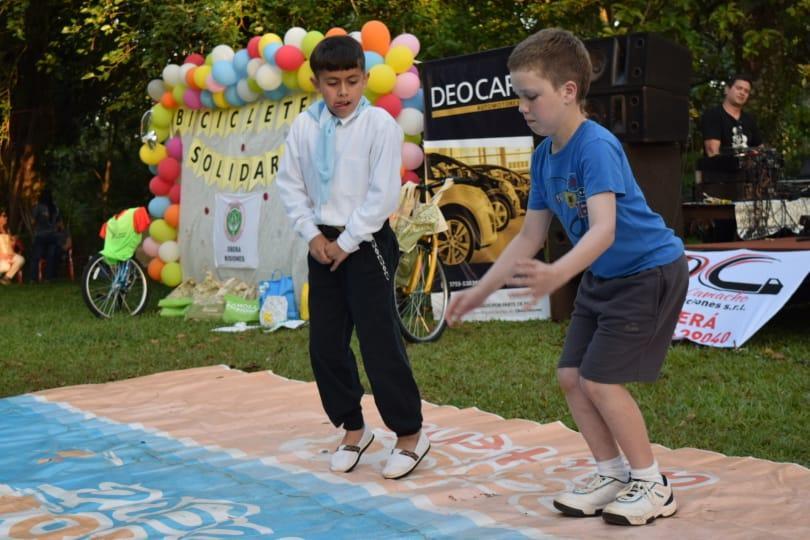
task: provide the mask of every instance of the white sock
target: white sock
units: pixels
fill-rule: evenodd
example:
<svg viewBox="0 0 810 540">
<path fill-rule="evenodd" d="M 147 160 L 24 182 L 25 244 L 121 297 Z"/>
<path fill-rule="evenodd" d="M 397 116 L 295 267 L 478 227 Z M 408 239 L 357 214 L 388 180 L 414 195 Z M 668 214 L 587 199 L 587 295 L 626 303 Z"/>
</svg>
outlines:
<svg viewBox="0 0 810 540">
<path fill-rule="evenodd" d="M 597 471 L 600 475 L 615 478 L 622 482 L 628 482 L 630 474 L 628 467 L 620 453 L 617 457 L 609 460 L 596 462 L 597 467 Z"/>
<path fill-rule="evenodd" d="M 631 468 L 630 472 L 631 478 L 635 479 L 662 483 L 663 479 L 660 473 L 658 463 L 654 460 L 651 466 L 641 469 L 637 469 Z"/>
</svg>

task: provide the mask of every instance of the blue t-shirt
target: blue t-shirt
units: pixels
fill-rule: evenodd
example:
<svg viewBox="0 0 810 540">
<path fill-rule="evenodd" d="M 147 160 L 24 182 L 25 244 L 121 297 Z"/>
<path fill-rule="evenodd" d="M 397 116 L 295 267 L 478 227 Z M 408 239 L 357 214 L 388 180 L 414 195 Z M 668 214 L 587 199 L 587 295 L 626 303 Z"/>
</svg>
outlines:
<svg viewBox="0 0 810 540">
<path fill-rule="evenodd" d="M 596 276 L 610 278 L 628 275 L 675 261 L 684 253 L 683 243 L 665 224 L 661 217 L 650 209 L 635 179 L 622 146 L 612 133 L 593 121 L 588 120 L 581 124 L 569 141 L 558 153 L 551 154 L 551 137 L 540 142 L 533 155 L 528 209 L 533 210 L 550 209 L 561 221 L 572 243 L 576 244 L 589 228 L 587 205 L 587 198 L 600 193 L 613 192 L 616 196 L 616 214 L 615 237 L 613 244 L 591 264 L 590 270 Z"/>
</svg>

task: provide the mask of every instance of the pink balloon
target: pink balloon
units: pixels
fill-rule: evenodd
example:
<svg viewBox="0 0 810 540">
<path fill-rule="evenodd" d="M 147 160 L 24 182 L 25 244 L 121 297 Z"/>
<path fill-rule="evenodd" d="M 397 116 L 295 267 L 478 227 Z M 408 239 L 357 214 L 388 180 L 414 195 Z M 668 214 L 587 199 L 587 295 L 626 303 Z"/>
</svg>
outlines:
<svg viewBox="0 0 810 540">
<path fill-rule="evenodd" d="M 200 99 L 200 91 L 196 89 L 189 88 L 185 90 L 183 95 L 183 99 L 185 103 L 190 109 L 195 110 L 202 108 L 202 103 Z"/>
<path fill-rule="evenodd" d="M 180 202 L 181 189 L 181 185 L 179 183 L 175 183 L 171 188 L 168 194 L 169 198 L 172 203 L 177 204 Z"/>
<path fill-rule="evenodd" d="M 414 57 L 417 56 L 420 50 L 420 43 L 418 39 L 414 35 L 407 33 L 403 33 L 393 39 L 390 45 L 391 48 L 398 45 L 403 45 L 410 49 L 413 53 Z"/>
<path fill-rule="evenodd" d="M 149 189 L 154 195 L 159 196 L 167 196 L 172 186 L 172 184 L 163 180 L 160 176 L 154 176 L 150 181 L 149 185 Z"/>
<path fill-rule="evenodd" d="M 158 256 L 159 244 L 150 236 L 145 238 L 142 245 L 144 251 L 148 256 L 153 258 Z"/>
<path fill-rule="evenodd" d="M 420 81 L 418 76 L 409 72 L 398 74 L 395 86 L 393 90 L 393 94 L 402 99 L 408 99 L 416 95 L 420 86 Z"/>
<path fill-rule="evenodd" d="M 175 136 L 168 139 L 165 145 L 168 155 L 178 161 L 182 161 L 182 157 L 183 149 L 182 140 L 180 136 Z"/>
<path fill-rule="evenodd" d="M 172 157 L 166 157 L 158 163 L 158 174 L 165 182 L 175 182 L 180 175 L 181 171 L 181 167 L 179 161 Z"/>
<path fill-rule="evenodd" d="M 188 55 L 184 61 L 184 63 L 191 63 L 199 66 L 205 63 L 205 58 L 201 54 L 197 53 L 193 53 Z"/>
<path fill-rule="evenodd" d="M 303 53 L 299 48 L 292 45 L 284 45 L 277 50 L 274 57 L 277 66 L 283 70 L 288 71 L 295 71 L 302 65 L 305 60 L 305 57 Z"/>
<path fill-rule="evenodd" d="M 402 102 L 399 97 L 392 94 L 388 94 L 381 96 L 375 101 L 374 105 L 387 111 L 395 119 L 400 113 L 403 107 Z"/>
<path fill-rule="evenodd" d="M 207 79 L 205 84 L 207 89 L 213 93 L 220 92 L 224 91 L 226 87 L 216 82 L 212 75 L 208 75 Z"/>
<path fill-rule="evenodd" d="M 424 159 L 424 154 L 421 148 L 416 144 L 409 142 L 404 142 L 402 149 L 402 163 L 405 169 L 413 170 L 418 168 L 422 163 Z"/>
</svg>

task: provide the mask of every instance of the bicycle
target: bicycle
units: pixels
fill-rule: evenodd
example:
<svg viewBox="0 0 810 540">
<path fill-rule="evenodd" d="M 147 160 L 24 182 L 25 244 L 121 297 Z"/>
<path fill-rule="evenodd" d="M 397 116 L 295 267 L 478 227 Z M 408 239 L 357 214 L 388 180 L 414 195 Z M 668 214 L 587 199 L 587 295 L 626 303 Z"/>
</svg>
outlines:
<svg viewBox="0 0 810 540">
<path fill-rule="evenodd" d="M 132 317 L 143 312 L 148 302 L 150 290 L 146 272 L 143 267 L 136 259 L 132 258 L 122 261 L 116 261 L 105 258 L 102 254 L 97 254 L 90 259 L 83 271 L 81 283 L 83 298 L 87 306 L 97 318 L 110 318 L 119 313 L 126 313 Z"/>
<path fill-rule="evenodd" d="M 395 273 L 394 286 L 395 301 L 400 329 L 405 340 L 414 343 L 432 342 L 438 339 L 446 327 L 445 315 L 449 304 L 450 291 L 444 268 L 439 256 L 437 229 L 430 234 L 421 235 L 411 249 L 402 253 Z M 429 195 L 439 184 L 429 186 L 417 185 L 409 190 L 419 189 L 422 193 L 423 208 L 428 207 Z M 433 195 L 434 212 L 438 210 L 438 193 Z M 408 219 L 412 213 L 408 212 L 404 215 L 400 215 L 398 219 Z M 402 230 L 401 226 L 394 230 Z M 405 242 L 407 250 L 409 243 Z"/>
</svg>

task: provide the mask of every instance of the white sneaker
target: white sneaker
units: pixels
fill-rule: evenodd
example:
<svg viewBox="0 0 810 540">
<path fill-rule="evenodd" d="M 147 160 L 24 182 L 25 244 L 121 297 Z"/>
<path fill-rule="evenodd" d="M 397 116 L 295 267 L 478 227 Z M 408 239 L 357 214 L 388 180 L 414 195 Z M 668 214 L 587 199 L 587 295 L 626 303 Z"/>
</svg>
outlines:
<svg viewBox="0 0 810 540">
<path fill-rule="evenodd" d="M 340 445 L 331 457 L 330 468 L 333 472 L 342 472 L 346 473 L 350 472 L 355 468 L 359 461 L 361 456 L 374 440 L 374 433 L 370 430 L 366 429 L 357 445 Z"/>
<path fill-rule="evenodd" d="M 411 473 L 422 460 L 428 452 L 430 448 L 430 443 L 428 437 L 423 433 L 420 434 L 417 444 L 413 451 L 394 448 L 382 472 L 382 476 L 388 479 L 399 479 L 404 477 Z"/>
<path fill-rule="evenodd" d="M 605 507 L 602 516 L 605 521 L 609 523 L 623 525 L 643 525 L 651 522 L 659 517 L 668 517 L 676 513 L 677 507 L 672 490 L 665 476 L 662 475 L 662 483 L 657 482 L 632 479 L 627 488 L 617 495 L 616 500 Z"/>
<path fill-rule="evenodd" d="M 599 515 L 606 506 L 615 500 L 617 495 L 623 490 L 627 488 L 628 484 L 617 479 L 596 473 L 591 478 L 586 486 L 576 488 L 572 491 L 556 497 L 553 502 L 554 507 L 566 515 L 576 517 L 587 517 Z"/>
</svg>

